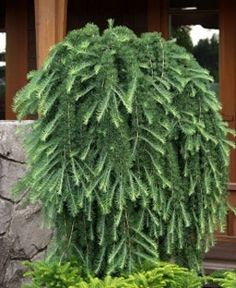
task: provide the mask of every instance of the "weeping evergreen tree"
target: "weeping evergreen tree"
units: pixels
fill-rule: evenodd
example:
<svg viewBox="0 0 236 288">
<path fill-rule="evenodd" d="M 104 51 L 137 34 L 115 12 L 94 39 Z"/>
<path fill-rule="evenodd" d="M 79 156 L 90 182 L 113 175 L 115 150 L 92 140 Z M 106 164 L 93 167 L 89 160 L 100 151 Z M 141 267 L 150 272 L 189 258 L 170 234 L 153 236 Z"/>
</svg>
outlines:
<svg viewBox="0 0 236 288">
<path fill-rule="evenodd" d="M 85 28 L 73 31 L 63 41 L 51 49 L 50 53 L 42 68 L 29 74 L 29 82 L 15 97 L 15 106 L 19 119 L 23 119 L 26 115 L 38 113 L 39 117 L 32 125 L 32 131 L 26 141 L 28 171 L 23 179 L 17 185 L 16 192 L 29 189 L 28 199 L 32 202 L 41 201 L 46 218 L 55 226 L 56 255 L 62 259 L 74 257 L 88 270 L 100 275 L 130 271 L 146 261 L 155 261 L 159 259 L 170 259 L 195 269 L 201 269 L 201 255 L 214 244 L 214 230 L 218 228 L 223 229 L 227 210 L 227 180 L 230 142 L 225 138 L 229 130 L 219 114 L 220 104 L 210 88 L 211 77 L 207 71 L 199 66 L 191 55 L 172 41 L 166 41 L 157 33 L 146 33 L 139 37 L 126 27 L 113 27 L 111 22 L 109 28 L 100 34 L 98 27 L 90 23 Z"/>
</svg>

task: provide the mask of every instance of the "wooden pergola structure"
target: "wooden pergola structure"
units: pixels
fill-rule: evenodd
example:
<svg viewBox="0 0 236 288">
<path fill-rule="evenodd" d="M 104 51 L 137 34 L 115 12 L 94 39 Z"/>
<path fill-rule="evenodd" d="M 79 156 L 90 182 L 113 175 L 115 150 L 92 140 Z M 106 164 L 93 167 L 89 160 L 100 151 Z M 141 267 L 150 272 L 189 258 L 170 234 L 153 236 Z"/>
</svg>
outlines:
<svg viewBox="0 0 236 288">
<path fill-rule="evenodd" d="M 7 64 L 6 73 L 6 99 L 5 103 L 6 119 L 15 119 L 15 116 L 11 108 L 14 95 L 26 82 L 26 75 L 28 71 L 29 63 L 29 55 L 28 42 L 32 40 L 29 37 L 29 2 L 33 9 L 34 15 L 36 54 L 36 59 L 37 67 L 41 66 L 51 46 L 55 43 L 63 39 L 68 28 L 68 4 L 69 0 L 37 0 L 31 1 L 27 0 L 15 1 L 11 1 L 5 0 L 5 28 L 7 35 L 7 47 L 6 60 Z M 219 7 L 218 11 L 219 15 L 220 43 L 220 95 L 223 108 L 222 113 L 224 120 L 228 122 L 230 127 L 236 129 L 236 36 L 235 32 L 236 22 L 236 1 L 230 0 L 219 0 Z M 169 0 L 143 0 L 145 7 L 145 17 L 143 26 L 146 31 L 160 31 L 166 39 L 169 34 Z M 236 218 L 231 212 L 228 217 L 227 228 L 225 234 L 218 235 L 218 239 L 220 244 L 220 250 L 215 250 L 209 254 L 209 259 L 214 259 L 232 261 L 236 264 L 236 256 L 232 254 L 232 248 L 226 248 L 228 242 L 236 250 Z M 229 186 L 231 204 L 236 206 L 236 150 L 231 155 L 230 180 L 231 184 Z M 126 19 L 134 18 L 129 16 L 139 8 L 134 7 L 140 2 L 130 1 L 134 4 L 126 3 L 123 5 L 130 5 L 129 9 L 130 13 Z M 101 11 L 93 17 L 99 18 Z M 85 13 L 98 13 L 95 10 Z M 73 5 L 77 5 L 75 0 Z"/>
</svg>

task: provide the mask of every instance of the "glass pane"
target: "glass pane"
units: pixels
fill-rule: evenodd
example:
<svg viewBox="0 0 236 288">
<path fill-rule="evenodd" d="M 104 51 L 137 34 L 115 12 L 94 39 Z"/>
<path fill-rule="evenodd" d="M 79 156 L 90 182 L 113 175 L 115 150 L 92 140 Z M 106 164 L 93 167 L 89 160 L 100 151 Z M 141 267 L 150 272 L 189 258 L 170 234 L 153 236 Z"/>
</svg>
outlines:
<svg viewBox="0 0 236 288">
<path fill-rule="evenodd" d="M 188 10 L 188 8 L 196 7 L 197 10 L 209 10 L 218 9 L 219 4 L 217 0 L 187 0 L 189 1 L 183 0 L 170 0 L 170 7 L 173 9 L 183 9 Z"/>
<path fill-rule="evenodd" d="M 0 119 L 4 119 L 5 115 L 4 111 L 5 107 L 5 70 L 6 64 L 5 60 L 6 44 L 6 33 L 0 33 Z"/>
<path fill-rule="evenodd" d="M 218 13 L 218 1 L 188 1 L 174 0 L 170 2 L 170 34 L 172 38 L 176 38 L 177 43 L 185 48 L 194 55 L 200 65 L 209 70 L 210 74 L 213 76 L 214 80 L 212 87 L 219 96 L 219 36 Z M 186 1 L 188 5 L 186 7 Z"/>
</svg>

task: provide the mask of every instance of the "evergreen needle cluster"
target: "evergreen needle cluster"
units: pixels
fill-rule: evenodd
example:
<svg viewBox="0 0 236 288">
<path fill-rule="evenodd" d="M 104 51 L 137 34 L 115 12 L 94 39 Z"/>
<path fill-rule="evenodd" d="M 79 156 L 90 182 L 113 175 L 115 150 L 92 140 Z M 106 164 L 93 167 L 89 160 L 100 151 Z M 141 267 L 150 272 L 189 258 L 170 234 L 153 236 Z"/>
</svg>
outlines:
<svg viewBox="0 0 236 288">
<path fill-rule="evenodd" d="M 42 262 L 26 263 L 28 270 L 25 274 L 31 281 L 23 287 L 26 288 L 40 288 L 38 287 L 53 288 L 57 287 L 64 288 L 142 288 L 201 288 L 203 283 L 206 283 L 206 278 L 198 276 L 196 272 L 190 271 L 186 269 L 170 263 L 159 262 L 152 266 L 144 267 L 138 272 L 113 278 L 110 274 L 102 279 L 96 277 L 83 275 L 83 271 L 79 268 L 77 264 L 68 262 L 61 264 L 51 261 L 53 262 Z M 219 280 L 223 283 L 227 280 L 223 278 Z M 221 286 L 227 288 L 232 288 L 236 286 Z"/>
<path fill-rule="evenodd" d="M 32 130 L 26 142 L 28 162 L 28 171 L 23 179 L 18 183 L 16 191 L 30 190 L 28 197 L 31 202 L 41 200 L 46 217 L 56 228 L 55 237 L 58 249 L 57 253 L 63 260 L 74 256 L 89 270 L 98 275 L 130 271 L 145 261 L 155 261 L 159 259 L 172 259 L 191 268 L 200 269 L 202 253 L 208 250 L 214 243 L 214 231 L 218 226 L 223 230 L 227 208 L 227 180 L 230 142 L 225 138 L 229 130 L 219 114 L 220 105 L 214 93 L 210 88 L 212 79 L 208 72 L 199 66 L 191 55 L 172 41 L 166 41 L 157 33 L 146 33 L 139 37 L 126 27 L 113 27 L 110 22 L 110 27 L 101 34 L 97 26 L 89 24 L 82 29 L 72 31 L 64 40 L 53 48 L 42 68 L 29 74 L 29 83 L 15 97 L 15 109 L 20 120 L 29 114 L 38 113 L 39 118 L 32 126 Z"/>
</svg>

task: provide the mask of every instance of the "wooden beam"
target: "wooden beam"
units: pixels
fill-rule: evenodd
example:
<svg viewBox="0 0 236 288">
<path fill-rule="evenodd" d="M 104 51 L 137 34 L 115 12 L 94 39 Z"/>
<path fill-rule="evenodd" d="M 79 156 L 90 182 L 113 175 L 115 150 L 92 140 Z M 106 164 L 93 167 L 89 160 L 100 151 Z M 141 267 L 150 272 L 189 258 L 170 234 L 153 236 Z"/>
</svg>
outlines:
<svg viewBox="0 0 236 288">
<path fill-rule="evenodd" d="M 16 118 L 15 114 L 13 113 L 12 108 L 13 98 L 17 91 L 21 88 L 26 84 L 27 65 L 28 57 L 27 16 L 27 0 L 20 1 L 6 1 L 6 17 L 5 24 L 7 37 L 6 42 L 6 89 L 5 112 L 5 119 L 12 120 Z"/>
<path fill-rule="evenodd" d="M 40 67 L 43 63 L 48 54 L 50 47 L 64 38 L 66 31 L 67 7 L 67 0 L 35 0 L 35 15 L 36 37 L 37 63 L 37 66 Z"/>
<path fill-rule="evenodd" d="M 235 215 L 233 211 L 229 211 L 228 213 L 227 220 L 227 235 L 235 237 L 235 243 L 236 241 L 236 219 Z M 230 192 L 229 197 L 229 201 L 231 206 L 236 208 L 236 183 L 231 183 L 229 189 Z"/>
<path fill-rule="evenodd" d="M 222 109 L 222 113 L 227 121 L 229 126 L 234 129 L 236 129 L 236 39 L 235 35 L 236 17 L 236 1 L 232 0 L 224 1 L 226 0 L 220 0 L 220 19 L 219 17 L 220 34 L 220 95 L 223 108 Z M 230 181 L 236 183 L 236 151 L 232 150 L 230 158 L 231 161 L 230 166 Z"/>
<path fill-rule="evenodd" d="M 229 183 L 229 190 L 232 191 L 236 191 L 236 183 Z"/>
<path fill-rule="evenodd" d="M 148 30 L 149 32 L 160 31 L 161 27 L 160 20 L 160 15 L 161 5 L 160 1 L 154 0 L 148 0 L 148 9 L 147 13 L 148 21 Z"/>
<path fill-rule="evenodd" d="M 169 36 L 169 1 L 167 0 L 148 0 L 148 9 L 147 13 L 148 29 L 149 32 L 155 32 L 153 31 L 161 32 L 163 37 L 167 39 Z"/>
</svg>

